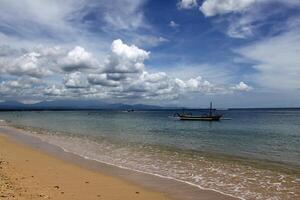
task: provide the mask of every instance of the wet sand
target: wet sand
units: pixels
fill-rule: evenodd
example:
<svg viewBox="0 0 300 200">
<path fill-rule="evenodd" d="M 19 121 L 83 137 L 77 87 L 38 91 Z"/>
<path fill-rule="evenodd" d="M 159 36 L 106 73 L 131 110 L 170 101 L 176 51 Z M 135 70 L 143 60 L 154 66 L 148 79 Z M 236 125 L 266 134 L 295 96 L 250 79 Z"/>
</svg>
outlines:
<svg viewBox="0 0 300 200">
<path fill-rule="evenodd" d="M 0 198 L 17 199 L 104 199 L 143 199 L 147 200 L 153 199 L 164 200 L 168 199 L 165 195 L 147 190 L 136 185 L 131 184 L 125 181 L 91 171 L 55 158 L 46 154 L 42 153 L 19 144 L 14 143 L 6 137 L 0 136 L 0 142 L 1 182 L 1 193 Z"/>
<path fill-rule="evenodd" d="M 0 129 L 0 199 L 102 199 L 112 200 L 117 199 L 127 200 L 141 199 L 147 200 L 180 199 L 219 200 L 236 199 L 213 191 L 208 190 L 204 190 L 182 183 L 128 170 L 122 169 L 82 158 L 72 154 L 65 152 L 58 148 L 51 145 L 44 144 L 36 138 L 29 137 L 11 128 L 1 128 Z"/>
</svg>

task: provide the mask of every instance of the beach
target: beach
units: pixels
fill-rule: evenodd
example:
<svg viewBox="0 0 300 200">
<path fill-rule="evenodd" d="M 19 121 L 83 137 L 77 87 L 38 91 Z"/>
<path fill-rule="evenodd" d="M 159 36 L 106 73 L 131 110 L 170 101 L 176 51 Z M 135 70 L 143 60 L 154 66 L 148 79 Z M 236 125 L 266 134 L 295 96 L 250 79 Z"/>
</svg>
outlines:
<svg viewBox="0 0 300 200">
<path fill-rule="evenodd" d="M 143 190 L 171 199 L 186 200 L 217 199 L 299 199 L 299 173 L 299 126 L 300 112 L 296 110 L 273 110 L 268 111 L 254 110 L 228 110 L 225 115 L 235 120 L 228 120 L 214 123 L 200 122 L 184 122 L 175 120 L 169 117 L 174 111 L 143 111 L 130 113 L 118 111 L 46 111 L 0 112 L 0 131 L 11 145 L 24 148 L 17 156 L 12 154 L 17 150 L 10 150 L 5 159 L 3 153 L 2 160 L 11 163 L 13 157 L 20 159 L 19 163 L 25 162 L 25 166 L 45 174 L 40 176 L 41 181 L 37 180 L 37 176 L 33 174 L 39 185 L 47 179 L 49 165 L 56 163 L 52 168 L 58 171 L 53 174 L 58 174 L 64 180 L 84 180 L 84 177 L 65 176 L 61 171 L 68 172 L 73 170 L 61 170 L 63 165 L 53 161 L 33 163 L 32 155 L 21 155 L 29 149 L 33 152 L 46 155 L 50 158 L 72 166 L 79 167 L 82 171 L 74 173 L 83 175 L 91 172 L 112 178 L 137 188 L 130 190 L 129 195 L 138 193 L 136 198 L 145 199 L 141 194 L 147 194 Z M 42 187 L 56 190 L 70 187 L 59 185 L 54 181 Z M 84 187 L 92 187 L 92 182 L 101 181 L 102 177 L 97 175 L 97 181 L 88 180 Z M 6 175 L 4 179 L 15 181 L 12 185 L 28 179 L 18 179 L 17 183 L 10 175 Z M 88 191 L 96 197 L 100 191 L 96 185 L 103 189 L 100 183 L 96 183 L 95 193 Z M 112 191 L 119 191 L 117 184 L 111 183 L 110 187 Z M 24 169 L 23 164 L 15 164 L 11 169 Z M 75 189 L 75 193 L 80 192 L 83 196 L 87 191 Z M 62 190 L 63 194 L 73 194 L 70 188 L 68 192 Z M 73 188 L 82 188 L 79 181 Z M 29 171 L 25 177 L 32 177 Z M 28 182 L 21 185 L 28 186 Z M 75 181 L 66 181 L 70 184 Z M 288 115 L 289 119 L 282 117 Z M 100 194 L 103 198 L 104 192 Z"/>
<path fill-rule="evenodd" d="M 147 0 L 62 0 L 1 0 L 0 5 L 0 200 L 29 199 L 67 199 L 147 200 L 300 200 L 300 0 L 175 0 L 171 1 Z"/>
<path fill-rule="evenodd" d="M 127 200 L 141 199 L 145 200 L 190 199 L 236 199 L 212 191 L 190 189 L 192 188 L 186 189 L 185 187 L 177 188 L 178 193 L 185 194 L 183 195 L 170 194 L 170 191 L 163 192 L 162 190 L 155 189 L 138 185 L 137 182 L 126 180 L 103 173 L 103 169 L 100 173 L 97 167 L 85 167 L 88 166 L 94 166 L 88 163 L 82 164 L 82 160 L 78 160 L 73 162 L 61 158 L 67 155 L 54 157 L 52 151 L 41 151 L 41 148 L 36 147 L 42 145 L 37 145 L 37 140 L 31 141 L 34 145 L 28 145 L 28 141 L 21 144 L 19 139 L 23 137 L 22 135 L 17 139 L 8 135 L 13 131 L 18 132 L 8 127 L 9 133 L 2 128 L 0 133 L 0 199 L 93 199 L 102 199 L 113 200 L 122 199 Z M 176 184 L 170 182 L 169 186 L 176 187 Z M 189 193 L 189 189 L 192 196 L 183 197 Z M 182 188 L 182 193 L 180 191 Z"/>
<path fill-rule="evenodd" d="M 0 139 L 1 179 L 1 199 L 112 199 L 150 199 L 166 200 L 168 199 L 165 195 L 158 193 L 149 191 L 143 188 L 118 179 L 85 169 L 61 160 L 23 145 L 12 142 L 8 137 L 1 135 Z"/>
</svg>

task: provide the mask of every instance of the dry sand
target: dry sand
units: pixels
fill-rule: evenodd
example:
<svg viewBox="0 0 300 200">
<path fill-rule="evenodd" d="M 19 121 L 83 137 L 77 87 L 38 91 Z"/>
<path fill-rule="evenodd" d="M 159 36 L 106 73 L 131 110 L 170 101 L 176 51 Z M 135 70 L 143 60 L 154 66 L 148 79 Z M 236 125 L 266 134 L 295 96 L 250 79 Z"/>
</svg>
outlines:
<svg viewBox="0 0 300 200">
<path fill-rule="evenodd" d="M 17 143 L 6 136 L 0 135 L 0 199 L 55 199 L 59 200 L 62 199 L 66 200 L 71 199 L 73 200 L 78 199 L 82 200 L 93 199 L 122 200 L 133 200 L 137 199 L 150 200 L 162 200 L 168 199 L 165 195 L 160 193 L 151 191 L 129 182 L 86 169 L 80 167 L 36 150 L 30 147 Z"/>
</svg>

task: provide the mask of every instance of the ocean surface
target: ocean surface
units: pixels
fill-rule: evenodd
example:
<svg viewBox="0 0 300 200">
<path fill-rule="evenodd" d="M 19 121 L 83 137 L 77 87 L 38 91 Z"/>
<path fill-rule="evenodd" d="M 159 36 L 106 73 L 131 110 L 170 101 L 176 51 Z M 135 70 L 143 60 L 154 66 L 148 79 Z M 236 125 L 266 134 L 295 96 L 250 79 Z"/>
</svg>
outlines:
<svg viewBox="0 0 300 200">
<path fill-rule="evenodd" d="M 223 120 L 219 122 L 181 121 L 171 116 L 177 111 L 138 111 L 134 112 L 112 111 L 44 111 L 0 112 L 0 119 L 4 120 L 10 125 L 26 130 L 45 141 L 58 146 L 69 152 L 91 159 L 121 167 L 178 180 L 201 188 L 210 189 L 245 199 L 270 199 L 274 200 L 281 199 L 300 199 L 300 109 L 265 109 L 248 110 L 220 110 L 228 120 Z"/>
</svg>

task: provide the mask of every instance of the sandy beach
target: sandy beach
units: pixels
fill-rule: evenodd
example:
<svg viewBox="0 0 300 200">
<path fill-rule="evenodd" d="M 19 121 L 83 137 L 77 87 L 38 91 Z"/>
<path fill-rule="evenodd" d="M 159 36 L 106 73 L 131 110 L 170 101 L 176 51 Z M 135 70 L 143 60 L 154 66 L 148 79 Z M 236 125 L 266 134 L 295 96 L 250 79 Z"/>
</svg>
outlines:
<svg viewBox="0 0 300 200">
<path fill-rule="evenodd" d="M 115 170 L 113 166 L 104 167 L 108 173 L 103 173 L 103 170 L 94 170 L 97 169 L 103 169 L 98 167 L 98 162 L 91 161 L 75 157 L 65 152 L 58 150 L 42 151 L 40 146 L 42 146 L 36 138 L 29 139 L 16 129 L 10 128 L 2 128 L 0 134 L 0 199 L 73 199 L 89 199 L 124 200 L 128 199 L 132 200 L 136 199 L 143 200 L 187 199 L 220 200 L 230 200 L 235 198 L 212 191 L 208 190 L 203 190 L 175 181 L 160 178 L 145 174 L 140 174 L 130 171 L 117 168 Z M 20 138 L 25 141 L 28 142 L 20 142 Z M 113 177 L 112 174 L 118 174 Z"/>
<path fill-rule="evenodd" d="M 6 136 L 0 135 L 0 182 L 0 199 L 107 199 L 111 200 L 124 199 L 140 199 L 151 200 L 149 199 L 165 200 L 169 198 L 157 192 L 152 192 L 128 182 L 88 170 L 66 162 L 35 150 L 27 146 L 13 142 Z"/>
</svg>

